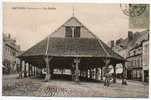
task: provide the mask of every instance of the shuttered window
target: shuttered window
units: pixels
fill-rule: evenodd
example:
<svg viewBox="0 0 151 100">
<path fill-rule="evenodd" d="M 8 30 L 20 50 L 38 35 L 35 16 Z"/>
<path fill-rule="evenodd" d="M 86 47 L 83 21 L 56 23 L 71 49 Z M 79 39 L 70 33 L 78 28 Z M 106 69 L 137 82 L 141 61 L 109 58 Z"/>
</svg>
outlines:
<svg viewBox="0 0 151 100">
<path fill-rule="evenodd" d="M 80 36 L 80 27 L 76 27 L 69 26 L 65 27 L 65 37 L 74 37 L 79 38 Z"/>
<path fill-rule="evenodd" d="M 66 27 L 65 30 L 65 37 L 72 37 L 72 27 Z"/>
<path fill-rule="evenodd" d="M 80 37 L 80 27 L 75 27 L 74 30 L 74 37 Z"/>
</svg>

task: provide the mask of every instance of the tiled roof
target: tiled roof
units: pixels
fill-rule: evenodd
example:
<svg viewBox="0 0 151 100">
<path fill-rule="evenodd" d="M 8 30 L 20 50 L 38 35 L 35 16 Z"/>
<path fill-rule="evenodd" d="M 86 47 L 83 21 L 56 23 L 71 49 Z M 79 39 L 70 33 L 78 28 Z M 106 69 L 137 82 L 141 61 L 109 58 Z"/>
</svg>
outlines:
<svg viewBox="0 0 151 100">
<path fill-rule="evenodd" d="M 53 37 L 49 38 L 48 55 L 51 56 L 55 56 L 72 57 L 111 57 L 116 59 L 120 59 L 123 60 L 124 58 L 120 56 L 116 53 L 111 50 L 107 45 L 100 40 L 99 40 L 100 42 L 99 43 L 97 39 L 79 38 L 56 38 Z M 20 57 L 35 56 L 40 55 L 44 55 L 46 54 L 46 50 L 47 42 L 48 39 L 47 38 L 45 39 L 34 46 L 28 50 L 23 53 Z M 99 44 L 102 43 L 102 45 Z"/>
<path fill-rule="evenodd" d="M 108 57 L 120 60 L 125 60 L 125 59 L 113 51 L 103 42 L 96 36 L 83 25 L 77 18 L 73 17 L 71 17 L 65 24 L 69 22 L 70 22 L 71 19 L 76 21 L 76 22 L 80 23 L 81 26 L 85 27 L 85 29 L 94 37 L 92 38 L 73 38 L 57 37 L 53 37 L 51 33 L 51 35 L 32 47 L 19 56 L 20 57 L 27 57 L 34 56 L 45 55 L 61 57 Z"/>
<path fill-rule="evenodd" d="M 133 38 L 134 39 L 130 40 L 127 38 L 123 40 L 122 41 L 120 44 L 117 44 L 124 47 L 123 49 L 129 49 L 129 50 L 135 47 L 136 46 L 136 42 L 137 43 L 144 38 L 146 38 L 146 34 L 150 33 L 149 32 L 147 29 L 146 31 L 140 32 L 136 32 L 133 34 Z"/>
</svg>

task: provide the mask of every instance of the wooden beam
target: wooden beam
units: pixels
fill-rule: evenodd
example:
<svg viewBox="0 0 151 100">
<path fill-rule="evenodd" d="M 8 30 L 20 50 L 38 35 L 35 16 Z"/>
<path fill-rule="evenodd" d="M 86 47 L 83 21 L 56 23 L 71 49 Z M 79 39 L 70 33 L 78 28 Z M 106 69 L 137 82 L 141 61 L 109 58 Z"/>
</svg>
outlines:
<svg viewBox="0 0 151 100">
<path fill-rule="evenodd" d="M 127 71 L 125 64 L 125 62 L 122 63 L 123 67 L 123 70 L 122 77 L 123 75 L 122 79 L 122 83 L 123 85 L 127 85 L 127 79 L 126 81 L 127 76 L 127 72 L 126 69 Z"/>
<path fill-rule="evenodd" d="M 22 59 L 20 59 L 20 63 L 19 74 L 19 78 L 22 78 Z"/>
<path fill-rule="evenodd" d="M 25 61 L 24 62 L 24 77 L 27 77 L 27 65 Z"/>
<path fill-rule="evenodd" d="M 51 59 L 52 61 L 52 56 L 50 59 L 48 56 L 44 58 L 46 65 L 46 72 L 45 81 L 48 82 L 51 77 L 50 71 L 50 67 L 49 63 Z"/>
<path fill-rule="evenodd" d="M 113 75 L 113 83 L 116 83 L 116 64 L 114 64 L 113 67 L 113 72 L 114 70 Z"/>
<path fill-rule="evenodd" d="M 32 76 L 30 74 L 30 63 L 28 63 L 28 77 Z"/>
<path fill-rule="evenodd" d="M 101 80 L 103 80 L 103 67 L 101 67 Z"/>
<path fill-rule="evenodd" d="M 79 80 L 79 67 L 80 59 L 79 58 L 75 58 L 74 60 L 75 66 L 75 81 L 78 82 Z"/>
</svg>

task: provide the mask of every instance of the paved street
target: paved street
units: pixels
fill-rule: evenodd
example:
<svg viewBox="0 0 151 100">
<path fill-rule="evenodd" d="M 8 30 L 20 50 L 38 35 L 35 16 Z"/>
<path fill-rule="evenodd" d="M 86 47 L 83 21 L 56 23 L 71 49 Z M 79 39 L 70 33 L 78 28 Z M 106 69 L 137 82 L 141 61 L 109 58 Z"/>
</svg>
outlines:
<svg viewBox="0 0 151 100">
<path fill-rule="evenodd" d="M 149 90 L 148 84 L 140 82 L 132 81 L 128 81 L 128 85 L 126 86 L 122 85 L 120 80 L 118 80 L 116 84 L 111 84 L 111 86 L 110 87 L 106 87 L 102 84 L 104 83 L 86 82 L 82 82 L 76 83 L 72 81 L 55 80 L 51 80 L 48 82 L 44 82 L 44 80 L 40 79 L 34 79 L 29 78 L 17 79 L 17 75 L 6 75 L 8 76 L 3 76 L 3 81 L 2 83 L 3 87 L 3 91 L 2 92 L 3 96 L 84 96 L 93 97 L 91 96 L 98 97 L 144 97 L 148 97 L 148 88 Z"/>
</svg>

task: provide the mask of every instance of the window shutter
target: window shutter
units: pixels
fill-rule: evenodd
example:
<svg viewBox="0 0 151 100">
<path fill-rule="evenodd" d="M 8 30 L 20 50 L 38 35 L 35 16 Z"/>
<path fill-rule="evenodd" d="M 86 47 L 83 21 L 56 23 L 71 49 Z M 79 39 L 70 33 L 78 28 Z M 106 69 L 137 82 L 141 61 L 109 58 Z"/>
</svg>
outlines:
<svg viewBox="0 0 151 100">
<path fill-rule="evenodd" d="M 75 27 L 74 30 L 74 37 L 80 37 L 80 27 Z"/>
<path fill-rule="evenodd" d="M 65 37 L 72 37 L 72 28 L 70 27 L 66 27 L 65 30 Z"/>
</svg>

